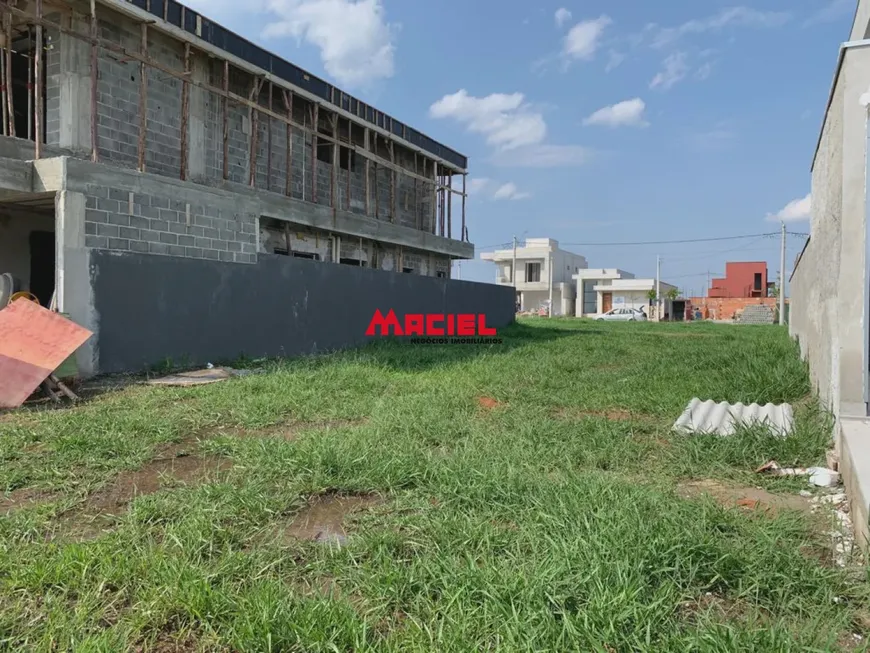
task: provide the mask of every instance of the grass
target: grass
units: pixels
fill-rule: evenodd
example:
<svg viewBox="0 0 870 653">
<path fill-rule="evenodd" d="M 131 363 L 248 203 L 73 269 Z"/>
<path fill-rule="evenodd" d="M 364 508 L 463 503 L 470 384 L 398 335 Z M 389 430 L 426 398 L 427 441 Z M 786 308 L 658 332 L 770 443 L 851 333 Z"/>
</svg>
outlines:
<svg viewBox="0 0 870 653">
<path fill-rule="evenodd" d="M 836 568 L 825 553 L 824 527 L 808 514 L 785 511 L 772 514 L 723 506 L 708 496 L 682 497 L 679 485 L 695 478 L 795 495 L 803 481 L 759 477 L 753 469 L 770 459 L 805 466 L 823 462 L 831 427 L 811 399 L 807 373 L 786 333 L 779 328 L 530 320 L 509 328 L 500 347 L 416 347 L 394 342 L 318 358 L 266 363 L 264 373 L 198 388 L 129 387 L 66 410 L 21 410 L 0 418 L 0 489 L 19 502 L 0 522 L 0 650 L 407 651 L 843 651 L 868 629 L 865 573 Z M 736 402 L 791 402 L 798 405 L 796 434 L 781 440 L 752 429 L 730 438 L 676 436 L 669 427 L 692 396 Z M 309 503 L 323 496 L 368 496 L 365 506 L 344 516 L 347 545 L 335 547 L 286 535 Z M 200 477 L 161 476 L 163 487 L 111 508 L 108 489 L 142 482 L 166 451 L 231 462 Z"/>
</svg>

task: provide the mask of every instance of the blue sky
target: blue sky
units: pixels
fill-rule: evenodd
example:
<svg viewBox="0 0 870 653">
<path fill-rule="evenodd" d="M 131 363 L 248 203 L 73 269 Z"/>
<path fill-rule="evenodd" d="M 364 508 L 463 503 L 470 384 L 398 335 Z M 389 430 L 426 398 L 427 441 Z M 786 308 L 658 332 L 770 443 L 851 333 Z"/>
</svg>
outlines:
<svg viewBox="0 0 870 653">
<path fill-rule="evenodd" d="M 779 268 L 779 238 L 661 246 L 603 247 L 586 243 L 708 238 L 779 231 L 771 216 L 784 215 L 792 231 L 808 232 L 810 166 L 841 41 L 847 40 L 856 0 L 749 1 L 745 4 L 691 0 L 603 2 L 593 1 L 443 0 L 439 3 L 405 0 L 191 0 L 188 5 L 469 156 L 471 194 L 467 210 L 470 238 L 479 248 L 511 241 L 512 236 L 553 237 L 587 258 L 591 267 L 621 267 L 642 276 L 654 275 L 656 254 L 663 255 L 662 278 L 688 291 L 702 292 L 709 273 L 723 273 L 725 260 L 768 260 L 772 279 Z M 461 278 L 492 282 L 495 273 L 491 263 L 462 262 Z M 788 246 L 787 268 L 804 244 L 795 236 Z"/>
</svg>

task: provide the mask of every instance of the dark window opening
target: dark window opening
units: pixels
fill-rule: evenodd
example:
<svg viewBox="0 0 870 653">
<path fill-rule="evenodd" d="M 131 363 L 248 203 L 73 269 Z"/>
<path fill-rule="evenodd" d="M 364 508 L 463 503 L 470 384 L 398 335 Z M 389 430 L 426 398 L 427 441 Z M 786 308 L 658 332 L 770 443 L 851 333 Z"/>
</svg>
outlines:
<svg viewBox="0 0 870 653">
<path fill-rule="evenodd" d="M 14 108 L 14 125 L 16 137 L 25 139 L 34 140 L 35 126 L 33 116 L 33 104 L 36 94 L 32 91 L 30 82 L 35 74 L 35 68 L 32 58 L 32 54 L 35 49 L 35 38 L 33 33 L 23 29 L 19 34 L 13 34 L 12 71 L 12 97 Z M 43 116 L 47 114 L 46 70 L 47 66 L 43 66 L 43 75 L 41 79 L 43 104 Z M 42 121 L 42 143 L 47 140 L 46 119 Z"/>
<path fill-rule="evenodd" d="M 760 273 L 755 273 L 754 276 L 754 290 L 759 291 L 761 290 L 762 278 L 762 274 Z"/>
<path fill-rule="evenodd" d="M 437 271 L 436 273 L 436 277 L 441 278 L 446 278 L 446 273 L 443 271 Z"/>
<path fill-rule="evenodd" d="M 333 147 L 332 143 L 318 141 L 317 146 L 317 160 L 328 164 L 332 164 L 332 155 Z"/>
<path fill-rule="evenodd" d="M 357 168 L 356 159 L 356 153 L 349 148 L 341 147 L 339 149 L 339 167 L 344 170 L 348 170 L 355 172 Z"/>
<path fill-rule="evenodd" d="M 526 282 L 533 283 L 540 282 L 541 278 L 541 263 L 526 263 Z"/>
<path fill-rule="evenodd" d="M 30 291 L 36 296 L 43 307 L 49 307 L 55 290 L 55 232 L 39 231 L 32 231 L 29 237 L 30 259 Z"/>
<path fill-rule="evenodd" d="M 275 248 L 274 254 L 278 255 L 289 256 L 296 258 L 312 260 L 320 260 L 320 255 L 315 253 L 301 252 L 290 252 L 286 249 L 280 248 Z"/>
<path fill-rule="evenodd" d="M 339 261 L 340 264 L 355 266 L 360 267 L 367 267 L 366 261 L 360 261 L 359 259 L 349 258 L 340 258 Z"/>
<path fill-rule="evenodd" d="M 402 271 L 405 273 L 413 274 L 415 272 L 414 268 L 407 267 L 403 267 Z"/>
</svg>

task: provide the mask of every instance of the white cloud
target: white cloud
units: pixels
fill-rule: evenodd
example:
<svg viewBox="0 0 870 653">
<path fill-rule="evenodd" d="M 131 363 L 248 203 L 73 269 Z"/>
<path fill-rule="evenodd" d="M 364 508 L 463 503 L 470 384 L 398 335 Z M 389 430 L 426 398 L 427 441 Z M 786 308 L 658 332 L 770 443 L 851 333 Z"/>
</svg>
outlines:
<svg viewBox="0 0 870 653">
<path fill-rule="evenodd" d="M 648 25 L 646 30 L 656 32 L 652 43 L 653 47 L 663 47 L 670 44 L 688 34 L 701 34 L 706 32 L 717 31 L 730 27 L 771 28 L 779 26 L 790 20 L 790 15 L 785 12 L 760 11 L 752 8 L 741 6 L 737 6 L 724 9 L 718 13 L 703 19 L 690 20 L 676 27 L 666 28 L 660 28 L 656 25 Z"/>
<path fill-rule="evenodd" d="M 532 194 L 525 192 L 520 192 L 514 183 L 510 182 L 502 185 L 493 193 L 493 200 L 499 201 L 500 200 L 521 200 L 530 198 Z"/>
<path fill-rule="evenodd" d="M 611 127 L 626 126 L 636 126 L 640 127 L 647 126 L 648 122 L 644 118 L 644 113 L 646 106 L 643 100 L 638 97 L 601 108 L 584 120 L 584 125 L 599 125 Z"/>
<path fill-rule="evenodd" d="M 429 112 L 431 117 L 441 119 L 450 118 L 465 126 L 469 131 L 482 134 L 495 151 L 490 163 L 501 166 L 518 167 L 556 167 L 577 165 L 586 162 L 590 153 L 586 148 L 570 145 L 556 145 L 545 143 L 547 135 L 547 125 L 541 112 L 527 103 L 522 93 L 505 94 L 495 93 L 482 97 L 471 96 L 463 89 L 450 95 L 446 95 L 431 105 Z"/>
<path fill-rule="evenodd" d="M 382 0 L 266 0 L 266 7 L 273 19 L 263 32 L 264 38 L 292 37 L 318 47 L 325 70 L 339 83 L 346 86 L 362 86 L 375 80 L 393 77 L 395 46 L 393 42 L 398 25 L 387 22 Z M 243 12 L 247 4 L 240 3 Z"/>
<path fill-rule="evenodd" d="M 572 13 L 565 8 L 559 8 L 555 13 L 554 17 L 557 28 L 560 28 L 567 22 L 572 19 Z"/>
<path fill-rule="evenodd" d="M 767 219 L 771 221 L 782 222 L 793 222 L 809 220 L 811 216 L 811 194 L 807 194 L 805 197 L 791 201 L 777 213 L 768 215 Z"/>
<path fill-rule="evenodd" d="M 500 150 L 505 151 L 540 143 L 546 138 L 547 127 L 542 115 L 528 106 L 522 93 L 505 94 L 495 93 L 480 98 L 472 96 L 463 89 L 451 95 L 446 95 L 432 105 L 429 112 L 433 118 L 451 118 L 465 125 L 470 131 L 483 134 L 490 145 Z"/>
<path fill-rule="evenodd" d="M 486 178 L 472 178 L 468 181 L 467 190 L 468 194 L 476 194 L 482 191 L 490 184 L 490 180 Z"/>
<path fill-rule="evenodd" d="M 550 168 L 576 166 L 587 163 L 592 155 L 592 150 L 581 146 L 567 145 L 538 144 L 513 150 L 503 153 L 491 160 L 493 164 L 506 167 Z"/>
<path fill-rule="evenodd" d="M 683 52 L 677 52 L 668 56 L 663 63 L 664 69 L 656 75 L 650 83 L 650 88 L 655 89 L 659 88 L 663 90 L 668 90 L 684 79 L 690 69 L 686 61 L 686 54 Z"/>
<path fill-rule="evenodd" d="M 563 54 L 567 59 L 582 60 L 588 60 L 592 58 L 599 47 L 601 42 L 601 38 L 606 27 L 613 22 L 608 16 L 603 15 L 596 19 L 583 21 L 573 26 L 565 37 L 563 43 Z"/>
</svg>

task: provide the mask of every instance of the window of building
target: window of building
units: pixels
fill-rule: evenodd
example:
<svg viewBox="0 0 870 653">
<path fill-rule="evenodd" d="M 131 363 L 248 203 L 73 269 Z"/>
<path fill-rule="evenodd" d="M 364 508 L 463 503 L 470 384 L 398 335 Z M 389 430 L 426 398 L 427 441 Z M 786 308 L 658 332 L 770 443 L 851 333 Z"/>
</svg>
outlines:
<svg viewBox="0 0 870 653">
<path fill-rule="evenodd" d="M 759 291 L 761 290 L 762 280 L 762 274 L 760 273 L 755 273 L 754 276 L 754 290 Z"/>
<path fill-rule="evenodd" d="M 446 278 L 446 273 L 443 271 L 437 271 L 436 273 L 436 277 L 441 278 Z"/>
<path fill-rule="evenodd" d="M 366 267 L 366 262 L 358 259 L 352 258 L 340 258 L 340 264 L 348 265 L 360 267 Z"/>
<path fill-rule="evenodd" d="M 291 255 L 295 258 L 307 259 L 312 260 L 320 260 L 320 255 L 316 253 L 298 252 L 293 251 Z"/>
<path fill-rule="evenodd" d="M 408 267 L 403 267 L 402 269 L 403 273 L 407 273 L 412 274 L 415 272 L 414 268 Z"/>
<path fill-rule="evenodd" d="M 541 263 L 526 263 L 526 282 L 532 283 L 536 282 L 540 282 L 541 278 Z"/>
</svg>

